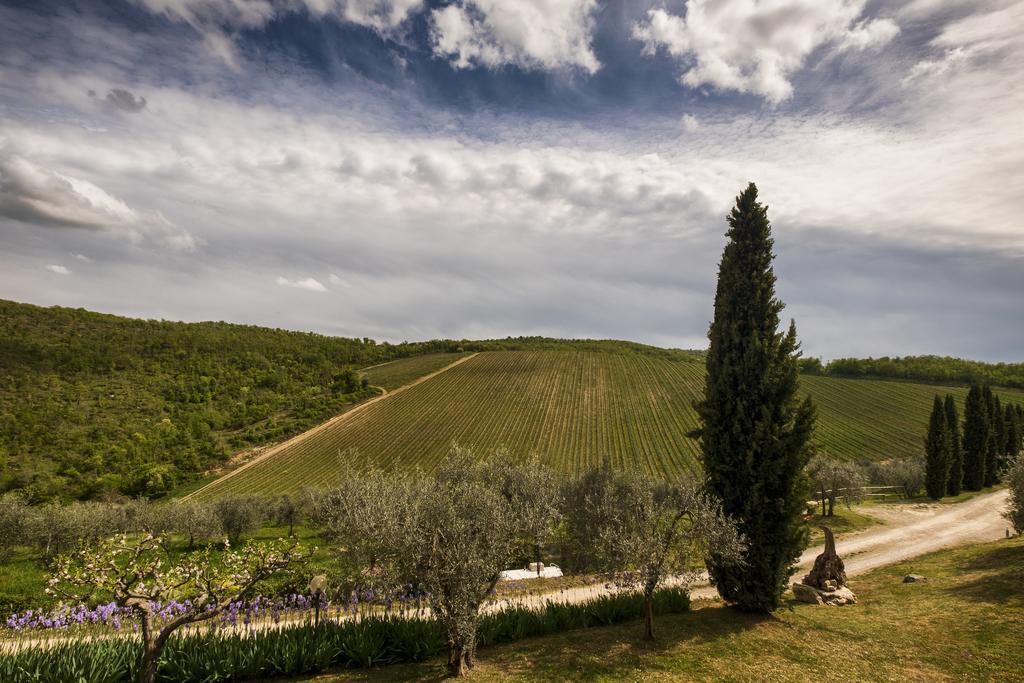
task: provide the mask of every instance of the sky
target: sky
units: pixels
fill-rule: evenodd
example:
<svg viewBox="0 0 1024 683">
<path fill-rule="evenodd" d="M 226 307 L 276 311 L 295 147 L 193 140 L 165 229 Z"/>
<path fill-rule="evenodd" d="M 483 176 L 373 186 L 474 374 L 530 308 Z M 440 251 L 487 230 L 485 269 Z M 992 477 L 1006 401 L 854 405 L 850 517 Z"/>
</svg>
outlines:
<svg viewBox="0 0 1024 683">
<path fill-rule="evenodd" d="M 779 291 L 808 355 L 825 357 L 937 354 L 996 361 L 1024 361 L 1024 32 L 1024 0 L 172 0 L 0 1 L 0 298 L 156 319 L 229 321 L 391 341 L 531 335 L 626 339 L 672 347 L 704 348 L 729 208 L 748 182 L 756 182 L 772 219 Z"/>
</svg>

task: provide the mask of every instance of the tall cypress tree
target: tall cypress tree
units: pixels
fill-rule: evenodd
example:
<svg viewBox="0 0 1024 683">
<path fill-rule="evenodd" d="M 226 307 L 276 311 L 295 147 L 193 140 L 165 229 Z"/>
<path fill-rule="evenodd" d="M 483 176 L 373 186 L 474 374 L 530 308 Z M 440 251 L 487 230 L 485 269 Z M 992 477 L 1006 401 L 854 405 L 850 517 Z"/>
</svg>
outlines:
<svg viewBox="0 0 1024 683">
<path fill-rule="evenodd" d="M 744 563 L 737 565 L 713 556 L 707 563 L 710 574 L 722 597 L 745 611 L 770 612 L 777 608 L 807 537 L 799 521 L 805 502 L 804 467 L 808 459 L 816 412 L 809 398 L 798 399 L 798 345 L 794 322 L 785 333 L 779 329 L 779 315 L 784 305 L 776 296 L 771 233 L 766 207 L 757 201 L 757 187 L 752 183 L 739 195 L 728 219 L 727 243 L 720 263 L 713 322 L 709 332 L 710 345 L 706 357 L 707 376 L 703 401 L 696 404 L 707 487 L 721 499 L 725 511 L 735 519 L 747 543 Z"/>
<path fill-rule="evenodd" d="M 987 450 L 989 442 L 989 426 L 986 401 L 980 386 L 972 385 L 966 397 L 963 434 L 963 487 L 968 490 L 981 490 L 984 486 Z"/>
<path fill-rule="evenodd" d="M 946 429 L 949 437 L 948 478 L 946 489 L 948 495 L 955 496 L 961 492 L 963 484 L 963 455 L 958 412 L 954 397 L 950 394 L 946 394 L 945 401 Z"/>
<path fill-rule="evenodd" d="M 933 406 L 928 431 L 924 440 L 925 449 L 926 483 L 926 491 L 929 497 L 935 500 L 941 499 L 945 493 L 948 476 L 949 436 L 946 428 L 946 417 L 943 401 L 936 395 L 933 402 Z"/>
<path fill-rule="evenodd" d="M 999 482 L 999 466 L 1001 455 L 1001 446 L 998 433 L 997 418 L 1001 419 L 1001 410 L 998 397 L 995 396 L 990 387 L 986 385 L 983 390 L 983 394 L 985 401 L 988 430 L 985 453 L 984 486 L 991 486 Z"/>
<path fill-rule="evenodd" d="M 995 444 L 995 451 L 993 459 L 994 467 L 991 473 L 993 478 L 991 482 L 986 481 L 986 485 L 992 485 L 999 482 L 1006 467 L 1007 428 L 1004 412 L 999 395 L 994 395 L 993 401 L 994 407 L 991 413 L 992 431 Z"/>
<path fill-rule="evenodd" d="M 1013 462 L 1020 455 L 1022 434 L 1020 418 L 1016 408 L 1013 404 L 1008 403 L 1005 408 L 1004 421 L 1006 425 L 1006 439 L 1004 453 L 1004 462 L 1008 464 Z"/>
</svg>

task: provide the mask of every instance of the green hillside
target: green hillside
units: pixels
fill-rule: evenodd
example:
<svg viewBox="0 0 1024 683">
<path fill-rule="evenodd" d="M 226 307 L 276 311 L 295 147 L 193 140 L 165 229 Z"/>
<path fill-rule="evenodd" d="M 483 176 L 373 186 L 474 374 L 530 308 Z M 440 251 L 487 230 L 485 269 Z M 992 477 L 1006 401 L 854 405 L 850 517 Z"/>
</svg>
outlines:
<svg viewBox="0 0 1024 683">
<path fill-rule="evenodd" d="M 449 347 L 448 342 L 397 345 L 217 322 L 189 323 L 131 319 L 68 308 L 44 308 L 0 300 L 0 491 L 17 487 L 38 499 L 57 497 L 94 497 L 110 492 L 157 495 L 223 463 L 232 452 L 295 434 L 378 392 L 362 385 L 353 369 L 405 355 Z"/>
<path fill-rule="evenodd" d="M 633 352 L 564 351 L 483 352 L 408 390 L 383 399 L 316 434 L 201 490 L 201 497 L 253 491 L 268 493 L 297 490 L 303 485 L 327 485 L 350 466 L 433 467 L 454 441 L 482 453 L 502 446 L 518 453 L 535 453 L 562 471 L 576 471 L 607 456 L 615 463 L 636 462 L 651 471 L 671 474 L 696 469 L 697 443 L 686 435 L 697 425 L 692 404 L 702 390 L 704 369 L 700 357 L 659 358 Z M 825 451 L 844 459 L 875 460 L 919 454 L 934 393 L 949 391 L 962 401 L 967 389 L 878 380 L 862 380 L 809 376 L 801 381 L 819 405 L 818 442 Z M 370 371 L 397 373 L 423 361 L 400 361 Z M 1006 400 L 1024 401 L 1024 391 L 1000 391 Z"/>
</svg>

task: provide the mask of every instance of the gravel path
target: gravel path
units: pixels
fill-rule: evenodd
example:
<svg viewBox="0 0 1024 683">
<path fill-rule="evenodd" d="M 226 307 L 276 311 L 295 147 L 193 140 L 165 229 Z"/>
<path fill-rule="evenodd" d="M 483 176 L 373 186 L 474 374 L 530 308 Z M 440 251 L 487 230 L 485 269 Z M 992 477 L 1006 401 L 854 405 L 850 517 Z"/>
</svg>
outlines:
<svg viewBox="0 0 1024 683">
<path fill-rule="evenodd" d="M 1009 491 L 1005 489 L 977 496 L 961 504 L 895 504 L 860 509 L 864 513 L 879 518 L 883 525 L 836 538 L 837 551 L 844 562 L 847 574 L 852 576 L 942 549 L 997 540 L 1004 537 L 1009 524 L 1002 515 L 1007 506 Z M 569 602 L 580 602 L 615 591 L 599 585 L 566 589 L 558 592 L 533 596 L 521 602 L 540 605 L 547 599 Z M 793 582 L 799 581 L 811 568 L 815 559 L 824 549 L 823 544 L 808 549 L 801 556 Z M 690 591 L 692 599 L 715 599 L 719 597 L 716 589 L 708 585 L 706 574 Z M 668 586 L 678 583 L 677 579 L 667 581 Z"/>
</svg>

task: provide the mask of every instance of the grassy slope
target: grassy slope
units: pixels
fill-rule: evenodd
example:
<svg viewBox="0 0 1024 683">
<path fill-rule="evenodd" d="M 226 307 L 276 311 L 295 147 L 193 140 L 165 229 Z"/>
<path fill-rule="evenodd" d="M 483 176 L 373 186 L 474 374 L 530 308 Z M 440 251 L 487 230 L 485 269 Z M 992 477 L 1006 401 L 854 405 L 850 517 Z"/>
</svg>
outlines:
<svg viewBox="0 0 1024 683">
<path fill-rule="evenodd" d="M 562 471 L 575 471 L 608 455 L 614 463 L 632 462 L 655 472 L 672 474 L 695 469 L 698 443 L 686 435 L 697 425 L 692 405 L 702 390 L 704 367 L 699 357 L 662 358 L 632 352 L 556 351 L 484 352 L 425 383 L 383 401 L 228 480 L 203 491 L 204 496 L 243 491 L 275 492 L 331 482 L 347 465 L 434 466 L 454 441 L 482 452 L 501 446 L 523 453 L 535 452 Z M 934 393 L 947 391 L 962 399 L 967 390 L 880 380 L 842 379 L 816 376 L 803 378 L 804 388 L 812 394 L 819 407 L 818 439 L 824 450 L 842 459 L 875 460 L 919 454 Z M 1003 399 L 1024 400 L 1024 391 L 1002 390 Z"/>
<path fill-rule="evenodd" d="M 435 353 L 397 360 L 363 369 L 360 374 L 366 377 L 370 384 L 391 391 L 407 384 L 418 378 L 439 370 L 467 354 L 461 353 Z"/>
<path fill-rule="evenodd" d="M 640 623 L 574 632 L 482 650 L 472 680 L 641 680 L 770 681 L 844 680 L 913 681 L 973 680 L 1024 681 L 1024 651 L 1020 640 L 1024 624 L 1024 537 L 1008 541 L 944 551 L 872 572 L 851 581 L 861 603 L 850 607 L 832 608 L 794 603 L 770 617 L 749 616 L 711 602 L 688 614 L 660 617 L 655 624 L 658 638 L 652 645 L 641 641 Z M 389 668 L 369 672 L 317 677 L 316 681 L 369 680 L 433 680 L 443 675 L 443 661 Z M 901 578 L 910 571 L 928 576 L 928 583 L 903 584 Z"/>
</svg>

